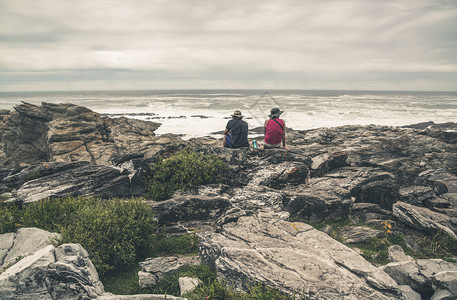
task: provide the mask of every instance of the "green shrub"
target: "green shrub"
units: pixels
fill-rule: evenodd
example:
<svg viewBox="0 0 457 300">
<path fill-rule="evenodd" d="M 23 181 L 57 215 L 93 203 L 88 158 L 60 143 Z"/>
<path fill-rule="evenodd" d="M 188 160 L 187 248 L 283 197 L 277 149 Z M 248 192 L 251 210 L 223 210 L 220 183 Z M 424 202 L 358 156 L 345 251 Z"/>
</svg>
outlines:
<svg viewBox="0 0 457 300">
<path fill-rule="evenodd" d="M 224 175 L 228 169 L 226 163 L 221 159 L 215 156 L 198 153 L 187 148 L 165 159 L 158 160 L 151 168 L 151 175 L 147 183 L 147 188 L 146 197 L 152 198 L 156 200 L 162 200 L 170 198 L 176 190 L 187 190 L 194 186 L 205 184 L 222 182 L 226 179 Z"/>
<path fill-rule="evenodd" d="M 0 202 L 0 234 L 16 231 L 20 226 L 21 218 L 21 210 L 19 206 L 15 203 L 6 203 Z"/>
<path fill-rule="evenodd" d="M 0 228 L 2 232 L 13 232 L 19 227 L 37 227 L 45 230 L 58 232 L 63 236 L 57 243 L 79 243 L 87 250 L 94 265 L 101 274 L 120 267 L 136 264 L 137 257 L 144 256 L 146 252 L 154 248 L 155 234 L 157 229 L 152 210 L 142 199 L 132 199 L 127 201 L 119 199 L 105 200 L 86 197 L 45 200 L 33 203 L 21 210 L 18 206 L 1 204 L 0 209 Z"/>
</svg>

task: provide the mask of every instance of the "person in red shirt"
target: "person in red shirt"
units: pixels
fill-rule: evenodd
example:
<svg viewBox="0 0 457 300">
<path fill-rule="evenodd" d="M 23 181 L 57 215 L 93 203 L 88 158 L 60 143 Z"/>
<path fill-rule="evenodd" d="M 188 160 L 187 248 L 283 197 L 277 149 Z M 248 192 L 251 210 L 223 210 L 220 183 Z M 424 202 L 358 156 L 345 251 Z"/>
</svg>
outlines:
<svg viewBox="0 0 457 300">
<path fill-rule="evenodd" d="M 284 149 L 288 149 L 286 146 L 286 139 L 285 130 L 286 128 L 285 121 L 278 117 L 284 112 L 279 110 L 279 108 L 272 108 L 269 117 L 270 119 L 266 120 L 264 126 L 264 132 L 265 136 L 264 141 L 264 149 L 281 148 L 281 143 Z"/>
</svg>

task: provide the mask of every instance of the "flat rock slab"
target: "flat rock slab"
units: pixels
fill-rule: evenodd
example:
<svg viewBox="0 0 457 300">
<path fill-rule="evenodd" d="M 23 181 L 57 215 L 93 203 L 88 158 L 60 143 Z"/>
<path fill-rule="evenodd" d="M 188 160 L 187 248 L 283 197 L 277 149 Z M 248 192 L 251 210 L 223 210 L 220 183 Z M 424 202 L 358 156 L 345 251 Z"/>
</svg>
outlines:
<svg viewBox="0 0 457 300">
<path fill-rule="evenodd" d="M 400 292 L 396 283 L 386 274 L 369 263 L 354 251 L 323 233 L 304 223 L 294 223 L 283 220 L 273 213 L 261 213 L 252 216 L 240 217 L 236 223 L 225 224 L 219 232 L 205 232 L 200 234 L 201 247 L 200 252 L 203 261 L 216 270 L 219 278 L 239 288 L 247 289 L 250 284 L 262 283 L 290 294 L 299 295 L 308 299 L 401 299 Z"/>
</svg>

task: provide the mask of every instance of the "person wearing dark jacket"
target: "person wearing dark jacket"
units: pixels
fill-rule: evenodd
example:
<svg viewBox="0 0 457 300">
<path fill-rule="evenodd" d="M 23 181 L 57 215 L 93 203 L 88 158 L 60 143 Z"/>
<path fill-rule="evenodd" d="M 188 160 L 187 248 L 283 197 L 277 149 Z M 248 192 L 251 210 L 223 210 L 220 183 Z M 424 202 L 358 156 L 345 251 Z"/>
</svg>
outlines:
<svg viewBox="0 0 457 300">
<path fill-rule="evenodd" d="M 224 147 L 233 148 L 249 147 L 248 134 L 248 123 L 241 119 L 243 118 L 241 111 L 237 110 L 232 114 L 232 119 L 228 121 L 224 132 L 224 136 L 223 143 Z"/>
</svg>

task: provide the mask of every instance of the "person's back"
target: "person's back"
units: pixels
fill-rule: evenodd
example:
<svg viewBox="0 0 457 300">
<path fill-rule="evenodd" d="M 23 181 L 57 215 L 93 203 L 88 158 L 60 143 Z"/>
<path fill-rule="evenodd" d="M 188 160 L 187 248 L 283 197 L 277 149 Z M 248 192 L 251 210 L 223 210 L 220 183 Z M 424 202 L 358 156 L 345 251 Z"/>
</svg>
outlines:
<svg viewBox="0 0 457 300">
<path fill-rule="evenodd" d="M 235 111 L 236 112 L 232 115 L 233 119 L 228 122 L 226 126 L 225 133 L 224 133 L 226 137 L 230 132 L 230 138 L 229 147 L 234 148 L 249 147 L 248 134 L 248 124 L 242 118 L 241 112 Z"/>
<path fill-rule="evenodd" d="M 280 148 L 282 143 L 282 147 L 286 148 L 285 125 L 285 121 L 279 118 L 279 117 L 283 112 L 276 108 L 272 108 L 270 116 L 269 114 L 270 119 L 266 121 L 265 120 L 264 129 L 265 136 L 264 141 L 264 149 L 275 148 Z"/>
<path fill-rule="evenodd" d="M 285 124 L 284 120 L 277 118 L 273 118 L 275 119 L 271 119 L 267 120 L 267 122 L 265 126 L 265 142 L 272 145 L 281 143 L 283 134 L 283 129 L 285 125 Z"/>
</svg>

